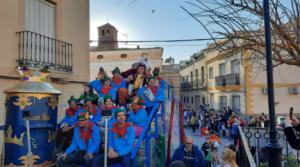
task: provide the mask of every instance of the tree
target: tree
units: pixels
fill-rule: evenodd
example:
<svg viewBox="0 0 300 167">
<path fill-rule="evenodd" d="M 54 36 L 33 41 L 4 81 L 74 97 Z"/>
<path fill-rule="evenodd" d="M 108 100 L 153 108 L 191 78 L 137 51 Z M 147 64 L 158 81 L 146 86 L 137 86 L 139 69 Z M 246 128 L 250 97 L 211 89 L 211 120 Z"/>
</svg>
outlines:
<svg viewBox="0 0 300 167">
<path fill-rule="evenodd" d="M 170 64 L 174 64 L 175 63 L 175 59 L 172 57 L 167 58 L 165 59 L 165 63 Z"/>
<path fill-rule="evenodd" d="M 187 2 L 189 10 L 182 6 L 181 7 L 196 20 L 197 20 L 213 39 L 215 48 L 222 52 L 222 51 L 231 50 L 246 49 L 254 52 L 252 53 L 257 53 L 264 58 L 265 52 L 265 44 L 263 22 L 263 5 L 262 0 L 192 0 Z M 272 40 L 272 45 L 273 59 L 276 63 L 275 65 L 285 64 L 300 67 L 300 0 L 270 0 L 270 16 Z"/>
</svg>

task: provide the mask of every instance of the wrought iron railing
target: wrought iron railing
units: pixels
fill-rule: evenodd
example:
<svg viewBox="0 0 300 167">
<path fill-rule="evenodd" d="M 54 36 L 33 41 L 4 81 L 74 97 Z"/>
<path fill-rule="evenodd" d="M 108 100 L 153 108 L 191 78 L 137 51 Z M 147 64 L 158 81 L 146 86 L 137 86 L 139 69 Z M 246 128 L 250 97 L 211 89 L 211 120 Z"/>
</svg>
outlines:
<svg viewBox="0 0 300 167">
<path fill-rule="evenodd" d="M 243 128 L 244 133 L 247 141 L 250 147 L 254 148 L 254 157 L 257 166 L 261 165 L 262 166 L 267 164 L 267 157 L 266 159 L 267 152 L 266 147 L 265 147 L 268 142 L 269 138 L 269 132 L 268 128 L 247 127 Z M 282 154 L 283 155 L 282 166 L 295 167 L 300 165 L 300 156 L 299 151 L 292 148 L 290 146 L 287 141 L 283 131 L 283 129 L 278 128 L 276 129 L 277 133 L 277 137 L 279 144 L 283 147 Z"/>
<path fill-rule="evenodd" d="M 181 89 L 183 90 L 198 89 L 203 87 L 203 83 L 201 79 L 198 79 L 193 81 L 183 82 L 181 84 Z"/>
<path fill-rule="evenodd" d="M 233 73 L 231 74 L 227 74 L 226 77 L 226 85 L 240 85 L 240 78 L 239 73 Z"/>
<path fill-rule="evenodd" d="M 19 57 L 17 61 L 20 64 L 28 67 L 37 68 L 43 68 L 47 66 L 49 70 L 57 71 L 62 72 L 72 73 L 73 69 L 73 57 L 72 44 L 49 37 L 34 32 L 28 31 L 17 32 L 19 39 Z"/>
<path fill-rule="evenodd" d="M 250 148 L 248 144 L 245 136 L 241 127 L 239 127 L 239 135 L 240 145 L 237 154 L 238 154 L 237 157 L 239 157 L 239 163 L 238 165 L 242 167 L 256 167 L 256 165 L 250 150 Z"/>
<path fill-rule="evenodd" d="M 218 86 L 226 86 L 226 76 L 220 75 L 222 76 L 216 76 L 215 79 L 215 85 Z"/>
</svg>

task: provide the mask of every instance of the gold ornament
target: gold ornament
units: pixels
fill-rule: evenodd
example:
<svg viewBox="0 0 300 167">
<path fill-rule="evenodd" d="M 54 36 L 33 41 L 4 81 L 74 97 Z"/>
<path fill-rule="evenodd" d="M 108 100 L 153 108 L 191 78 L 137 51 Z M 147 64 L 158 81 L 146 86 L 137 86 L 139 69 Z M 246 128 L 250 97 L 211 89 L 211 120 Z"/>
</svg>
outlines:
<svg viewBox="0 0 300 167">
<path fill-rule="evenodd" d="M 28 97 L 28 96 L 22 94 L 22 96 L 21 94 L 17 100 L 17 102 L 13 102 L 14 105 L 19 106 L 22 111 L 26 106 L 28 106 L 32 105 L 32 101 L 31 103 Z"/>
<path fill-rule="evenodd" d="M 10 125 L 6 133 L 5 134 L 5 143 L 9 143 L 18 145 L 22 146 L 24 145 L 23 143 L 23 139 L 25 132 L 21 133 L 21 135 L 19 139 L 16 134 L 13 138 L 12 135 L 12 128 Z"/>
</svg>

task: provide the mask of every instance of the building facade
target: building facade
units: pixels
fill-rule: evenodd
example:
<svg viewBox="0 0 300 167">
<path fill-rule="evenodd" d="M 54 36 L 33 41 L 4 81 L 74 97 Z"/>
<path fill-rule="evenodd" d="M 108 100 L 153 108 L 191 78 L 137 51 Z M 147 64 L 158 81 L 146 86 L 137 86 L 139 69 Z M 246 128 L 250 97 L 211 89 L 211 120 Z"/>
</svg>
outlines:
<svg viewBox="0 0 300 167">
<path fill-rule="evenodd" d="M 268 113 L 268 104 L 265 60 L 257 58 L 254 53 L 247 50 L 237 50 L 222 52 L 212 49 L 211 50 L 209 45 L 206 49 L 192 56 L 189 60 L 182 62 L 180 74 L 182 78 L 181 87 L 181 99 L 186 105 L 191 106 L 196 109 L 199 104 L 208 104 L 214 109 L 219 110 L 227 106 L 231 107 L 234 111 L 243 113 L 249 115 L 264 113 Z M 274 68 L 273 73 L 274 75 L 275 107 L 277 114 L 287 114 L 290 107 L 299 108 L 300 92 L 300 69 L 296 67 L 285 65 L 279 65 Z M 202 91 L 200 92 L 194 89 L 195 81 L 197 84 L 197 77 L 204 80 L 204 85 Z M 204 75 L 198 72 L 196 72 L 204 66 Z M 196 55 L 202 55 L 203 59 L 198 58 Z M 200 95 L 200 100 L 195 97 Z M 202 95 L 206 100 L 201 100 Z"/>
<path fill-rule="evenodd" d="M 178 64 L 165 64 L 163 65 L 162 66 L 161 75 L 168 84 L 172 86 L 171 89 L 171 91 L 174 91 L 174 96 L 176 99 L 180 99 L 180 65 Z"/>
<path fill-rule="evenodd" d="M 0 6 L 0 20 L 2 23 L 0 34 L 1 37 L 0 42 L 1 57 L 0 66 L 0 101 L 3 103 L 0 106 L 0 124 L 4 124 L 5 114 L 5 97 L 4 90 L 10 88 L 19 83 L 19 76 L 16 70 L 16 66 L 26 66 L 33 69 L 39 69 L 47 67 L 51 73 L 52 85 L 63 93 L 59 96 L 58 107 L 58 121 L 63 117 L 65 108 L 68 107 L 67 100 L 71 95 L 78 96 L 83 90 L 82 83 L 89 81 L 89 1 L 75 0 L 3 0 Z"/>
<path fill-rule="evenodd" d="M 111 72 L 115 67 L 119 67 L 122 72 L 131 68 L 134 63 L 138 61 L 143 57 L 148 60 L 148 65 L 153 69 L 157 67 L 161 68 L 162 60 L 163 48 L 159 47 L 151 48 L 140 48 L 139 46 L 136 48 L 118 48 L 117 30 L 115 27 L 109 24 L 106 24 L 98 27 L 98 41 L 99 39 L 98 46 L 90 47 L 90 80 L 94 80 L 99 70 L 99 67 L 103 67 L 109 76 L 112 76 Z"/>
</svg>

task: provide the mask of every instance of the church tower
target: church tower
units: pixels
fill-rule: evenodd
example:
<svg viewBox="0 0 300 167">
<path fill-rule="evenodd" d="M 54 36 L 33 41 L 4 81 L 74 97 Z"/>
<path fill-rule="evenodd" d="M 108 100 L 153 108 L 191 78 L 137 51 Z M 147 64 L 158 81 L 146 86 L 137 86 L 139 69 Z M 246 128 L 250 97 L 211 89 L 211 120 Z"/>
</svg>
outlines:
<svg viewBox="0 0 300 167">
<path fill-rule="evenodd" d="M 115 41 L 118 41 L 117 35 L 118 31 L 115 27 L 108 23 L 99 27 L 98 28 L 98 48 L 101 50 L 109 50 L 118 49 L 118 42 Z M 113 41 L 115 42 L 112 42 Z"/>
</svg>

